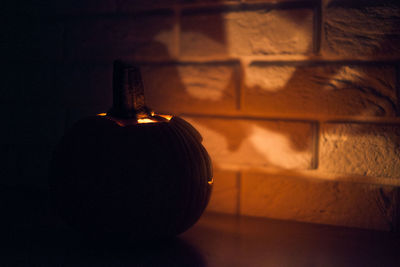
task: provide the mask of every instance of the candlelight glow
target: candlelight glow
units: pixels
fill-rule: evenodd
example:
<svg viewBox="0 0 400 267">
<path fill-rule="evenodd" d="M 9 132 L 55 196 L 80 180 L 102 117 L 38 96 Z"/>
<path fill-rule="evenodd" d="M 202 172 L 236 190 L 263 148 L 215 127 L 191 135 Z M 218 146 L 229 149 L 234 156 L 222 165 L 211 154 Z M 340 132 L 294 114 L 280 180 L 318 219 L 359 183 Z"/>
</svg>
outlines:
<svg viewBox="0 0 400 267">
<path fill-rule="evenodd" d="M 172 119 L 172 115 L 162 115 L 158 114 L 158 116 L 162 117 L 168 120 L 168 121 Z"/>
<path fill-rule="evenodd" d="M 157 114 L 153 112 L 151 112 L 151 116 L 156 118 L 146 117 L 137 119 L 137 122 L 139 124 L 150 123 L 154 123 L 161 122 L 155 116 L 161 117 L 169 121 L 172 119 L 172 115 L 165 115 Z M 116 121 L 118 125 L 122 126 L 132 124 L 136 124 L 135 120 L 133 123 L 131 119 L 118 119 L 112 118 L 112 120 Z M 99 116 L 106 117 L 107 115 L 107 113 L 100 113 L 96 115 Z"/>
<path fill-rule="evenodd" d="M 142 123 L 155 123 L 159 122 L 158 120 L 150 118 L 141 118 L 136 121 L 141 124 Z M 155 115 L 163 118 L 169 121 L 171 120 L 172 116 L 170 115 L 164 115 L 156 114 L 153 112 L 152 111 L 152 116 L 156 116 Z"/>
<path fill-rule="evenodd" d="M 148 118 L 141 118 L 143 119 L 138 119 L 137 122 L 140 123 L 154 123 L 158 121 Z"/>
<path fill-rule="evenodd" d="M 210 154 L 213 160 L 221 165 L 252 166 L 257 166 L 274 167 L 284 169 L 296 169 L 307 168 L 310 164 L 312 154 L 309 149 L 297 149 L 288 135 L 283 130 L 279 130 L 279 125 L 266 123 L 262 124 L 255 122 L 237 121 L 234 125 L 230 125 L 219 120 L 206 120 L 185 118 L 188 121 L 200 132 L 203 137 L 205 147 Z M 234 147 L 230 142 L 236 138 L 241 138 L 241 141 Z M 301 132 L 305 130 L 301 124 L 292 125 L 298 127 L 298 131 Z M 242 137 L 238 136 L 236 132 L 245 131 Z M 218 124 L 223 126 L 218 129 Z"/>
</svg>

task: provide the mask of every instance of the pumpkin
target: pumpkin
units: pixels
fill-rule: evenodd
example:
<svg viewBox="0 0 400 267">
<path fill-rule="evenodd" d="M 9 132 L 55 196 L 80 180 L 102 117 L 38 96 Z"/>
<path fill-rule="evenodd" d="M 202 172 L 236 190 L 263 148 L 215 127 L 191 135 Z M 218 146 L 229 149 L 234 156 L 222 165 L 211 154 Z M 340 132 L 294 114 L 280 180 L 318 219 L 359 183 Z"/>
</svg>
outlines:
<svg viewBox="0 0 400 267">
<path fill-rule="evenodd" d="M 198 220 L 208 203 L 212 186 L 212 167 L 210 159 L 201 142 L 201 136 L 189 123 L 177 116 L 157 115 L 145 106 L 143 86 L 139 68 L 120 61 L 115 61 L 113 79 L 113 105 L 108 113 L 90 117 L 79 121 L 66 132 L 53 154 L 50 173 L 50 188 L 60 214 L 72 227 L 86 234 L 99 237 L 126 237 L 135 239 L 148 239 L 169 237 L 174 236 L 186 230 Z"/>
</svg>

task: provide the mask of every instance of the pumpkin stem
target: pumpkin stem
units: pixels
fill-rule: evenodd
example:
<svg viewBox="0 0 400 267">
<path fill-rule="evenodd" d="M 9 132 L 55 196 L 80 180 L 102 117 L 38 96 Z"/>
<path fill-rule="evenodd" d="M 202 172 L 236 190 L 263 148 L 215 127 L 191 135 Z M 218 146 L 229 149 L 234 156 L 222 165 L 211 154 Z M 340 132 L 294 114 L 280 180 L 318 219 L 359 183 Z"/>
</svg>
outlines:
<svg viewBox="0 0 400 267">
<path fill-rule="evenodd" d="M 144 92 L 144 88 L 139 67 L 128 64 L 119 60 L 115 60 L 113 68 L 113 105 L 108 114 L 115 117 L 124 118 L 135 118 L 137 119 L 141 117 L 151 116 L 151 112 L 145 105 Z"/>
</svg>

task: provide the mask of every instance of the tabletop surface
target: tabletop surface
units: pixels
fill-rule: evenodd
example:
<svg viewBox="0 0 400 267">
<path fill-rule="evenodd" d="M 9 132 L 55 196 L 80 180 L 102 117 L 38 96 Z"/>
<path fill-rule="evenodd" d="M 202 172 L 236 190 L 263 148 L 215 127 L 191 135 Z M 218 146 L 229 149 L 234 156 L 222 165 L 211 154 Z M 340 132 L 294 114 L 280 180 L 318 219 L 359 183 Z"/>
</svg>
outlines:
<svg viewBox="0 0 400 267">
<path fill-rule="evenodd" d="M 0 233 L 0 266 L 325 266 L 400 266 L 400 238 L 391 233 L 276 220 L 207 213 L 191 229 L 174 239 L 160 242 L 136 243 L 126 244 L 122 246 L 114 244 L 95 244 L 82 238 L 59 219 L 48 206 L 48 200 L 45 193 L 28 188 L 8 187 L 0 186 L 0 208 L 1 212 Z"/>
</svg>

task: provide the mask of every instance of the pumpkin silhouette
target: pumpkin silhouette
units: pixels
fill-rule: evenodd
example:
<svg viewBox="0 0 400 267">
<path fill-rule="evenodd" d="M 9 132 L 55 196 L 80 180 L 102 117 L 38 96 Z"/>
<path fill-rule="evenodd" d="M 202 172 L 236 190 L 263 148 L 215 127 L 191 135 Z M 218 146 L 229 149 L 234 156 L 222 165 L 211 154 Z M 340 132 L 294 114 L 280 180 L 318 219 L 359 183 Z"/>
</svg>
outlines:
<svg viewBox="0 0 400 267">
<path fill-rule="evenodd" d="M 139 68 L 115 60 L 113 82 L 113 106 L 107 114 L 101 114 L 78 121 L 65 134 L 53 154 L 50 172 L 50 188 L 60 214 L 73 228 L 91 236 L 142 239 L 164 238 L 174 236 L 186 230 L 198 220 L 208 203 L 212 186 L 212 167 L 210 159 L 201 142 L 201 136 L 190 124 L 181 118 L 175 116 L 157 115 L 145 106 L 143 88 Z"/>
</svg>

